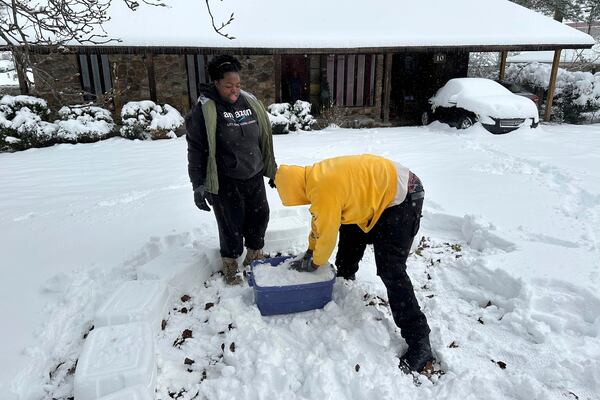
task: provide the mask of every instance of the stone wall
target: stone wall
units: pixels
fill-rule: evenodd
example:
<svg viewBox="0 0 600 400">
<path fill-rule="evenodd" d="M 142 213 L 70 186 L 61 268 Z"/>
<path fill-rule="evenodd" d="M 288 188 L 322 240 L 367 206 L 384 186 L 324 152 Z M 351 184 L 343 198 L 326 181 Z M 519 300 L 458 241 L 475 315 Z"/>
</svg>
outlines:
<svg viewBox="0 0 600 400">
<path fill-rule="evenodd" d="M 184 114 L 190 109 L 185 55 L 181 54 L 168 55 L 164 54 L 154 55 L 152 61 L 148 56 L 137 54 L 110 54 L 108 57 L 114 94 L 114 119 L 119 120 L 121 107 L 128 101 L 151 100 L 149 73 L 153 61 L 157 102 L 170 104 Z M 276 57 L 271 55 L 261 56 L 237 56 L 242 64 L 241 79 L 243 89 L 254 94 L 266 106 L 275 102 L 277 98 L 277 89 L 276 80 L 278 76 Z M 73 54 L 38 55 L 40 65 L 56 77 L 63 91 L 74 94 L 62 100 L 67 104 L 81 104 L 83 100 L 77 55 Z M 355 116 L 380 120 L 382 103 L 384 56 L 378 53 L 376 61 L 374 104 L 369 107 L 350 107 L 340 109 L 341 114 L 351 117 Z M 311 100 L 318 103 L 319 81 L 318 72 L 324 73 L 319 62 L 319 55 L 311 56 L 310 68 Z M 35 94 L 48 100 L 53 111 L 58 106 L 42 85 L 37 85 Z M 314 104 L 316 115 L 319 104 Z"/>
<path fill-rule="evenodd" d="M 242 88 L 247 91 L 253 94 L 266 106 L 275 102 L 276 98 L 275 83 L 275 68 L 274 56 L 235 56 L 240 60 L 243 69 L 240 74 Z"/>
<path fill-rule="evenodd" d="M 174 107 L 184 115 L 190 108 L 188 90 L 187 72 L 185 55 L 154 55 L 154 65 L 157 102 L 161 104 L 166 103 Z"/>
<path fill-rule="evenodd" d="M 32 62 L 37 66 L 33 70 L 35 86 L 32 90 L 32 95 L 47 100 L 49 107 L 53 112 L 57 112 L 62 105 L 75 104 L 80 104 L 84 101 L 79 70 L 79 64 L 76 54 L 46 54 L 44 55 L 32 55 Z M 38 69 L 45 72 L 41 74 Z"/>
<path fill-rule="evenodd" d="M 114 91 L 114 97 L 115 113 L 113 116 L 116 120 L 120 119 L 120 111 L 123 105 L 129 101 L 133 101 L 150 100 L 150 95 L 147 59 L 144 55 L 132 54 L 110 54 L 109 61 Z"/>
</svg>

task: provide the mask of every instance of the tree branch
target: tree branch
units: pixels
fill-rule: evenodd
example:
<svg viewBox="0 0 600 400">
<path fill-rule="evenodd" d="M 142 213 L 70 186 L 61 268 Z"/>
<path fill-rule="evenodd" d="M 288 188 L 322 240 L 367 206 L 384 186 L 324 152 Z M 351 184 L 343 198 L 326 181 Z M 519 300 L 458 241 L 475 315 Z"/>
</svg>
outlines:
<svg viewBox="0 0 600 400">
<path fill-rule="evenodd" d="M 213 28 L 215 32 L 224 37 L 231 40 L 235 39 L 235 37 L 230 35 L 226 33 L 223 33 L 222 30 L 233 22 L 234 18 L 234 13 L 231 14 L 228 21 L 227 22 L 223 22 L 221 23 L 221 27 L 217 28 L 215 21 L 209 2 L 209 0 L 205 0 L 207 9 L 210 17 Z"/>
</svg>

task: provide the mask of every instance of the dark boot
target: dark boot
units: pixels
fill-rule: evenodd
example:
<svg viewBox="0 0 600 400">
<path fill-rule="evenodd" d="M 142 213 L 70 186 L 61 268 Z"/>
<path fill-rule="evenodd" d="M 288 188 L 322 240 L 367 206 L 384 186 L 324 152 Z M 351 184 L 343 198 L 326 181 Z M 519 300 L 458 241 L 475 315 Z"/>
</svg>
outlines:
<svg viewBox="0 0 600 400">
<path fill-rule="evenodd" d="M 411 343 L 407 351 L 400 359 L 400 368 L 420 373 L 431 373 L 433 370 L 433 360 L 434 360 L 431 349 L 430 342 L 428 336 L 424 336 L 424 337 Z"/>
</svg>

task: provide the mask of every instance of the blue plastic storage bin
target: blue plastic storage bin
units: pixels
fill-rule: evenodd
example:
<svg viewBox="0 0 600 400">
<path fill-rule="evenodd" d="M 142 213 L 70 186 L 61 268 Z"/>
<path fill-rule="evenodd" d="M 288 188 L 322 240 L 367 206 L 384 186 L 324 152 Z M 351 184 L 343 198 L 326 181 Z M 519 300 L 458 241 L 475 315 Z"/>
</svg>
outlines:
<svg viewBox="0 0 600 400">
<path fill-rule="evenodd" d="M 253 271 L 255 266 L 267 263 L 271 265 L 275 268 L 286 260 L 293 257 L 289 256 L 284 256 L 255 261 L 251 265 L 251 270 L 248 276 L 249 285 L 253 287 L 254 293 L 255 301 L 262 315 L 273 315 L 293 313 L 322 308 L 331 300 L 333 285 L 335 281 L 335 273 L 332 279 L 328 281 L 294 285 L 260 287 L 254 280 Z"/>
</svg>

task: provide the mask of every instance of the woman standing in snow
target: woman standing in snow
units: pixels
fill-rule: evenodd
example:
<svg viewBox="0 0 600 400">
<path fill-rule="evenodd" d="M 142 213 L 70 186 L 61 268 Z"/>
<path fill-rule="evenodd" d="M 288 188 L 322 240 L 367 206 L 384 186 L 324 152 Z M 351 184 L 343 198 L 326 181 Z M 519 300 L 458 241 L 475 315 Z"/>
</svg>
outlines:
<svg viewBox="0 0 600 400">
<path fill-rule="evenodd" d="M 244 245 L 248 249 L 243 265 L 247 265 L 255 260 L 263 258 L 264 237 L 269 218 L 269 212 L 263 176 L 268 177 L 271 185 L 275 176 L 276 166 L 273 149 L 271 127 L 265 108 L 252 94 L 241 90 L 240 77 L 241 64 L 234 56 L 222 55 L 214 58 L 208 65 L 208 71 L 213 84 L 201 86 L 198 102 L 186 117 L 188 152 L 188 172 L 194 191 L 194 201 L 199 210 L 210 211 L 209 203 L 213 207 L 218 225 L 223 271 L 227 284 L 240 284 L 241 280 L 236 259 L 242 254 Z"/>
</svg>

